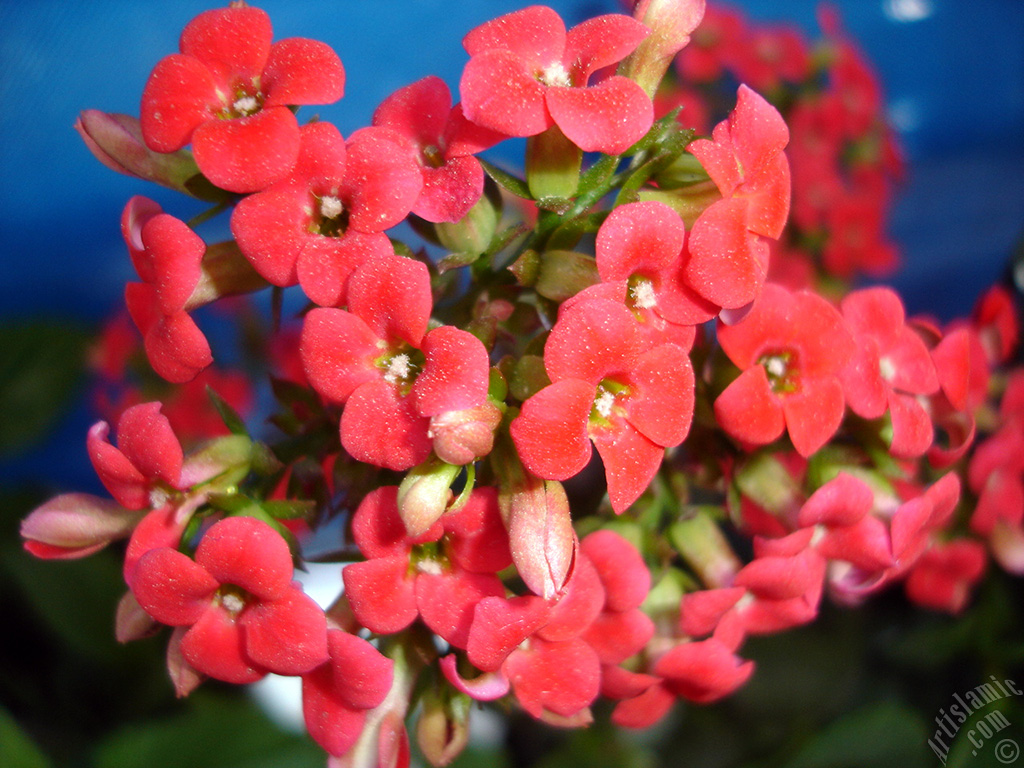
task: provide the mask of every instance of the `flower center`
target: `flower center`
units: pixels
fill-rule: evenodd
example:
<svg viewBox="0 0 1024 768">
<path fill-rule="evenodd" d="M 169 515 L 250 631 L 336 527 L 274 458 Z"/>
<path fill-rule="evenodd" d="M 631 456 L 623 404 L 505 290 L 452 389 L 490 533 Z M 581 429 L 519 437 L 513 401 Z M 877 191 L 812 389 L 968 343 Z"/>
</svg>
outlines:
<svg viewBox="0 0 1024 768">
<path fill-rule="evenodd" d="M 248 116 L 259 110 L 259 102 L 256 97 L 249 95 L 244 95 L 236 100 L 231 107 L 238 116 Z"/>
<path fill-rule="evenodd" d="M 339 216 L 345 208 L 338 197 L 331 195 L 325 195 L 320 201 L 320 212 L 322 217 L 326 219 L 333 219 Z"/>
<path fill-rule="evenodd" d="M 630 289 L 630 296 L 636 308 L 645 310 L 654 308 L 657 304 L 657 299 L 654 287 L 651 281 L 646 279 L 640 279 L 633 283 Z"/>
<path fill-rule="evenodd" d="M 762 355 L 756 362 L 763 366 L 766 372 L 773 392 L 780 394 L 787 394 L 797 391 L 799 387 L 798 376 L 799 372 L 796 363 L 796 354 L 793 350 L 772 351 Z"/>
<path fill-rule="evenodd" d="M 538 77 L 539 81 L 545 85 L 552 87 L 570 87 L 572 84 L 569 72 L 561 62 L 556 62 L 540 72 Z"/>
<path fill-rule="evenodd" d="M 408 355 L 403 353 L 393 357 L 388 364 L 385 370 L 384 379 L 391 384 L 397 384 L 406 381 L 415 368 L 412 363 Z"/>
<path fill-rule="evenodd" d="M 879 368 L 882 378 L 888 381 L 892 381 L 896 374 L 896 367 L 892 361 L 887 357 L 882 357 L 879 361 Z"/>
<path fill-rule="evenodd" d="M 217 599 L 222 608 L 231 616 L 235 617 L 246 607 L 248 595 L 245 591 L 238 587 L 229 584 L 221 587 L 217 594 Z"/>
<path fill-rule="evenodd" d="M 444 158 L 442 150 L 437 146 L 432 144 L 424 147 L 422 151 L 423 158 L 427 166 L 434 168 L 441 168 L 444 164 Z"/>
<path fill-rule="evenodd" d="M 590 418 L 599 424 L 608 425 L 616 409 L 617 402 L 629 396 L 630 392 L 629 387 L 613 380 L 605 379 L 598 386 L 592 408 Z"/>
</svg>

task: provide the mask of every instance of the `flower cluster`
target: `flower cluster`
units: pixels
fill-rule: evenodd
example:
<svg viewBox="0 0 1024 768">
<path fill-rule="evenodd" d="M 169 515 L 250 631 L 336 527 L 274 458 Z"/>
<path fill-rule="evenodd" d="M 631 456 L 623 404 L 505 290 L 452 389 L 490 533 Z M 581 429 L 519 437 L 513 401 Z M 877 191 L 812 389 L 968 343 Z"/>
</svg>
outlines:
<svg viewBox="0 0 1024 768">
<path fill-rule="evenodd" d="M 508 700 L 553 726 L 585 727 L 599 698 L 614 702 L 612 721 L 628 729 L 652 726 L 678 701 L 710 703 L 736 692 L 756 670 L 741 654 L 745 639 L 812 622 L 825 598 L 854 606 L 896 583 L 919 606 L 956 613 L 965 607 L 990 558 L 1014 574 L 1024 570 L 1024 373 L 1009 370 L 1019 331 L 1011 299 L 997 287 L 981 299 L 974 317 L 946 326 L 906 315 L 901 298 L 888 288 L 839 289 L 843 277 L 892 262 L 881 219 L 893 162 L 876 83 L 835 19 L 826 19 L 826 56 L 816 56 L 793 29 L 759 29 L 701 0 L 640 0 L 627 13 L 600 16 L 568 29 L 553 9 L 535 5 L 489 21 L 467 33 L 458 104 L 444 81 L 430 75 L 395 92 L 348 138 L 327 121 L 298 122 L 298 107 L 341 99 L 345 82 L 341 61 L 324 43 L 297 38 L 275 41 L 267 14 L 240 1 L 189 21 L 177 52 L 159 61 L 142 91 L 140 118 L 88 111 L 77 124 L 91 150 L 109 167 L 212 202 L 211 215 L 229 212 L 231 241 L 208 244 L 198 232 L 207 216 L 186 224 L 143 196 L 132 197 L 122 214 L 122 231 L 139 279 L 125 288 L 126 312 L 106 329 L 93 355 L 103 419 L 88 432 L 87 451 L 112 500 L 68 492 L 40 506 L 22 524 L 26 550 L 41 558 L 81 557 L 124 538 L 126 593 L 117 611 L 117 637 L 127 642 L 169 627 L 167 668 L 179 696 L 210 678 L 248 684 L 270 673 L 301 678 L 306 725 L 335 765 L 409 765 L 407 718 L 417 715 L 416 739 L 430 763 L 445 766 L 466 745 L 470 701 Z M 272 323 L 258 322 L 258 304 L 225 303 L 249 329 L 249 367 L 267 371 L 276 409 L 259 430 L 244 421 L 260 382 L 222 368 L 191 313 L 206 304 L 269 289 Z M 313 528 L 345 515 L 337 600 L 317 605 L 292 578 Z M 527 138 L 522 179 L 481 156 L 510 137 Z M 176 388 L 129 380 L 129 362 L 144 353 L 155 373 Z M 728 114 L 712 115 L 716 89 L 732 79 Z M 293 317 L 282 309 L 286 290 L 303 306 Z M 420 240 L 399 241 L 401 223 Z"/>
</svg>

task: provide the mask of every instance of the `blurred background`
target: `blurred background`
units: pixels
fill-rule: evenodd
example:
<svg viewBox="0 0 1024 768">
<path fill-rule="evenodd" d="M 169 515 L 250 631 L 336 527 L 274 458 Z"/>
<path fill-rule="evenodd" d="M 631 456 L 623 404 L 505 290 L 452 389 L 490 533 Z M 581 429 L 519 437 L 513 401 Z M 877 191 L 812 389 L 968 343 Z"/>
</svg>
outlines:
<svg viewBox="0 0 1024 768">
<path fill-rule="evenodd" d="M 201 204 L 104 169 L 87 151 L 71 125 L 83 108 L 136 114 L 146 75 L 161 57 L 176 50 L 181 27 L 210 4 L 197 2 L 0 0 L 0 308 L 0 711 L 0 766 L 321 766 L 323 753 L 289 730 L 277 728 L 244 693 L 208 684 L 185 702 L 175 702 L 161 664 L 161 639 L 118 648 L 111 635 L 113 609 L 122 590 L 116 553 L 106 552 L 82 562 L 39 563 L 20 551 L 17 520 L 46 497 L 69 490 L 100 491 L 84 452 L 84 433 L 96 417 L 84 397 L 84 350 L 103 320 L 122 307 L 123 284 L 134 277 L 119 230 L 119 214 L 130 196 L 145 193 L 185 220 L 201 210 Z M 927 746 L 940 708 L 993 673 L 1009 674 L 1024 662 L 1020 585 L 996 574 L 960 621 L 912 610 L 896 595 L 878 600 L 870 611 L 828 610 L 813 627 L 750 644 L 760 669 L 743 693 L 718 706 L 680 709 L 658 732 L 627 738 L 599 726 L 581 734 L 539 733 L 514 718 L 509 736 L 499 729 L 457 765 L 785 765 L 790 766 L 931 765 L 937 758 Z M 845 28 L 880 74 L 889 115 L 905 154 L 909 173 L 896 195 L 889 231 L 901 250 L 903 268 L 886 281 L 899 289 L 911 313 L 930 312 L 945 320 L 969 312 L 977 295 L 1002 274 L 1024 231 L 1024 4 L 1019 0 L 835 0 Z M 277 38 L 303 36 L 324 40 L 339 53 L 347 72 L 346 96 L 337 104 L 302 111 L 335 122 L 345 135 L 366 124 L 375 106 L 392 91 L 430 73 L 439 75 L 455 90 L 465 58 L 460 38 L 479 23 L 522 6 L 512 0 L 386 0 L 377 3 L 276 0 L 257 4 L 270 14 Z M 817 38 L 815 0 L 746 0 L 728 3 L 756 21 L 791 23 Z M 620 8 L 611 0 L 551 0 L 568 24 Z M 993 757 L 965 744 L 946 763 L 981 765 Z M 1024 711 L 1015 700 L 1006 714 L 1019 733 Z"/>
</svg>

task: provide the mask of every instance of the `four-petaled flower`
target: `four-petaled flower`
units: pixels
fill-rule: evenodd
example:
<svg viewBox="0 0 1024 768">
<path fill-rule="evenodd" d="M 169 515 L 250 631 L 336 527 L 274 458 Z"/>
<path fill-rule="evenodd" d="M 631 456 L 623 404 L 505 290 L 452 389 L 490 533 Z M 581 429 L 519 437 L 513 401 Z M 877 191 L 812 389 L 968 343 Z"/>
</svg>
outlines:
<svg viewBox="0 0 1024 768">
<path fill-rule="evenodd" d="M 345 77 L 343 66 L 334 51 L 323 42 L 295 37 L 272 43 L 272 24 L 264 10 L 234 3 L 231 7 L 205 11 L 185 26 L 180 39 L 180 53 L 167 56 L 156 65 L 142 93 L 141 127 L 146 146 L 157 152 L 174 152 L 191 142 L 198 167 L 215 185 L 233 192 L 254 192 L 284 177 L 293 167 L 299 152 L 299 125 L 289 106 L 332 103 L 343 96 Z"/>
<path fill-rule="evenodd" d="M 590 85 L 594 73 L 624 59 L 651 33 L 642 23 L 622 14 L 608 14 L 583 22 L 567 32 L 560 16 L 548 6 L 533 6 L 488 21 L 467 34 L 462 43 L 471 57 L 462 74 L 460 89 L 463 109 L 469 121 L 511 136 L 534 136 L 555 125 L 580 149 L 619 155 L 644 136 L 653 121 L 653 104 L 638 83 L 616 74 Z"/>
<path fill-rule="evenodd" d="M 180 636 L 180 653 L 192 668 L 213 678 L 234 683 L 254 682 L 270 672 L 286 675 L 299 675 L 309 672 L 329 659 L 325 613 L 292 580 L 293 567 L 290 550 L 283 538 L 266 523 L 249 517 L 228 517 L 212 525 L 197 546 L 194 560 L 170 547 L 154 548 L 141 557 L 136 567 L 131 589 L 140 606 L 153 618 L 166 625 L 189 628 Z"/>
</svg>

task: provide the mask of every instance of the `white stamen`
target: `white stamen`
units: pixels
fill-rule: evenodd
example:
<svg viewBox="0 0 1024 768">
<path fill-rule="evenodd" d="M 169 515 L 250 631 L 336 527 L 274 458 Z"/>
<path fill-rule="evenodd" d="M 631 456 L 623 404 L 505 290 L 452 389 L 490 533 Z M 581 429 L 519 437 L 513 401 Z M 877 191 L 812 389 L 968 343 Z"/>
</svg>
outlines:
<svg viewBox="0 0 1024 768">
<path fill-rule="evenodd" d="M 230 593 L 228 593 L 221 596 L 221 604 L 230 614 L 238 614 L 245 606 L 245 602 L 237 595 Z"/>
<path fill-rule="evenodd" d="M 386 382 L 393 384 L 406 379 L 410 374 L 413 367 L 407 354 L 401 354 L 395 356 L 390 362 L 387 370 L 384 376 Z"/>
<path fill-rule="evenodd" d="M 640 280 L 631 288 L 631 295 L 634 301 L 635 306 L 641 309 L 651 309 L 657 305 L 657 298 L 652 283 L 647 280 Z"/>
<path fill-rule="evenodd" d="M 437 561 L 424 559 L 418 562 L 416 566 L 419 572 L 434 575 L 440 575 L 442 572 L 441 565 Z"/>
<path fill-rule="evenodd" d="M 557 62 L 542 71 L 539 78 L 542 83 L 548 86 L 561 87 L 569 87 L 572 85 L 569 73 L 561 62 Z"/>
<path fill-rule="evenodd" d="M 158 509 L 164 506 L 170 499 L 170 494 L 162 488 L 155 487 L 150 491 L 149 498 L 151 509 Z"/>
<path fill-rule="evenodd" d="M 774 378 L 780 378 L 784 377 L 787 371 L 786 361 L 780 357 L 774 356 L 770 356 L 765 361 L 765 368 L 768 374 Z"/>
<path fill-rule="evenodd" d="M 244 96 L 236 100 L 232 106 L 235 112 L 241 115 L 249 115 L 257 111 L 260 104 L 254 96 Z"/>
<path fill-rule="evenodd" d="M 896 368 L 892 361 L 887 357 L 882 357 L 879 362 L 879 366 L 881 377 L 887 381 L 891 381 L 896 375 Z"/>
<path fill-rule="evenodd" d="M 612 392 L 599 388 L 599 393 L 594 403 L 594 408 L 602 417 L 607 418 L 611 415 L 615 400 L 615 396 Z"/>
<path fill-rule="evenodd" d="M 331 219 L 335 218 L 341 214 L 344 208 L 340 199 L 332 195 L 325 195 L 320 202 L 320 212 L 324 219 Z"/>
</svg>

